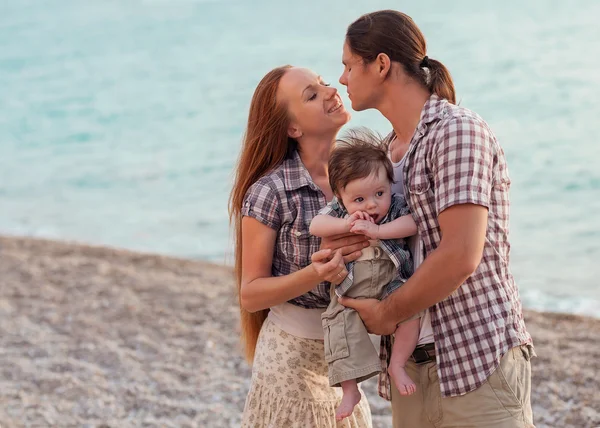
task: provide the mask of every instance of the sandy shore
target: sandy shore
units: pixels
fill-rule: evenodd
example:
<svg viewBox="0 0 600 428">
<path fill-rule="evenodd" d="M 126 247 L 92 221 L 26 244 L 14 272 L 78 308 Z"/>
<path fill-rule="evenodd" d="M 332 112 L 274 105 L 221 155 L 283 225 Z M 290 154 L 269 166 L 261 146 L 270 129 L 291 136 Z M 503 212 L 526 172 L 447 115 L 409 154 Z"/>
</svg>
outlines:
<svg viewBox="0 0 600 428">
<path fill-rule="evenodd" d="M 0 238 L 0 426 L 5 427 L 127 427 L 131 426 L 192 427 L 238 427 L 251 370 L 240 356 L 238 345 L 237 311 L 230 269 L 201 262 L 67 243 L 19 238 Z M 536 425 L 540 427 L 600 427 L 600 396 L 597 372 L 600 365 L 600 320 L 569 315 L 528 312 L 526 318 L 539 357 L 533 361 L 533 402 Z M 391 427 L 390 406 L 377 397 L 373 381 L 366 384 L 376 427 Z"/>
</svg>

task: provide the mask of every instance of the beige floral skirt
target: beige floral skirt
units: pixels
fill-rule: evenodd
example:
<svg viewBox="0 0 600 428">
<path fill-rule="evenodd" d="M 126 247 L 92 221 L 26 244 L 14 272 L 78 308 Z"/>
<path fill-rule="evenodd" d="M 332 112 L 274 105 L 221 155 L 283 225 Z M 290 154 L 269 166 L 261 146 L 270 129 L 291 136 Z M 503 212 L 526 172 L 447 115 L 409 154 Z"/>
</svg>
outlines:
<svg viewBox="0 0 600 428">
<path fill-rule="evenodd" d="M 290 427 L 315 428 L 372 428 L 370 408 L 364 394 L 360 403 L 356 406 L 352 415 L 340 422 L 335 422 L 335 410 L 341 400 L 342 394 L 341 388 L 333 388 L 328 385 L 328 366 L 324 359 L 324 341 L 300 338 L 287 333 L 280 329 L 267 318 L 260 332 L 253 365 L 251 386 L 246 401 L 242 421 L 242 427 L 255 428 L 286 428 Z"/>
</svg>

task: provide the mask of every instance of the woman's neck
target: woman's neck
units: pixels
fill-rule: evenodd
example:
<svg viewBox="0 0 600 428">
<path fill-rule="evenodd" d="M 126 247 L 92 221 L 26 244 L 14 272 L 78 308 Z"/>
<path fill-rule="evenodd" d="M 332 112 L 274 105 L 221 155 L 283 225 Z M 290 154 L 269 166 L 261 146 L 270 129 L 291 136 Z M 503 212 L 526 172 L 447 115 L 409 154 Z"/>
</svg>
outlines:
<svg viewBox="0 0 600 428">
<path fill-rule="evenodd" d="M 390 82 L 388 88 L 384 91 L 385 95 L 379 104 L 376 108 L 387 118 L 392 125 L 399 144 L 408 144 L 411 140 L 420 120 L 422 110 L 425 104 L 431 95 L 427 88 L 415 83 L 401 84 L 397 82 Z"/>
<path fill-rule="evenodd" d="M 331 151 L 336 137 L 327 138 L 303 137 L 301 141 L 299 141 L 299 151 L 301 159 L 304 165 L 313 179 L 321 177 L 327 177 L 327 167 Z"/>
<path fill-rule="evenodd" d="M 301 160 L 312 179 L 323 192 L 326 196 L 328 200 L 331 199 L 331 191 L 328 180 L 328 163 L 330 155 L 335 139 L 335 135 L 332 137 L 304 137 L 299 143 L 299 152 Z"/>
</svg>

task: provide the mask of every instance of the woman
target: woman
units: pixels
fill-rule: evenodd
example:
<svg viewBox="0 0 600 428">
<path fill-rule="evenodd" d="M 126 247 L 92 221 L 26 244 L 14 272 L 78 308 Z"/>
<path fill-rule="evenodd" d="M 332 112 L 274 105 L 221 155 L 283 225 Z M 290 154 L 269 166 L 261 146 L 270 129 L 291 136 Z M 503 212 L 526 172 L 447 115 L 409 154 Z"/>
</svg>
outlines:
<svg viewBox="0 0 600 428">
<path fill-rule="evenodd" d="M 242 335 L 248 360 L 253 362 L 252 380 L 244 411 L 242 425 L 249 427 L 371 427 L 370 409 L 364 396 L 352 415 L 336 425 L 335 410 L 341 399 L 341 390 L 329 387 L 324 351 L 321 314 L 329 302 L 329 283 L 338 284 L 348 275 L 343 263 L 360 257 L 360 249 L 369 245 L 364 236 L 346 237 L 330 244 L 329 249 L 319 251 L 320 240 L 308 233 L 310 221 L 333 196 L 327 177 L 327 165 L 331 149 L 339 130 L 350 118 L 337 92 L 312 71 L 287 66 L 273 69 L 264 77 L 256 89 L 251 103 L 247 129 L 230 200 L 230 217 L 236 228 L 236 270 L 240 302 Z"/>
<path fill-rule="evenodd" d="M 347 87 L 354 110 L 377 109 L 389 120 L 393 128 L 390 150 L 392 161 L 397 163 L 398 190 L 405 193 L 418 229 L 422 250 L 414 252 L 415 260 L 420 256 L 424 261 L 407 282 L 383 301 L 339 299 L 341 303 L 358 310 L 367 327 L 375 334 L 390 334 L 398 323 L 427 307 L 430 318 L 424 317 L 417 349 L 406 368 L 420 393 L 402 396 L 396 391 L 391 395 L 394 427 L 443 427 L 448 426 L 533 427 L 530 399 L 532 340 L 524 324 L 518 289 L 510 272 L 508 232 L 510 180 L 503 151 L 487 123 L 476 114 L 455 104 L 455 91 L 451 76 L 443 64 L 428 57 L 424 36 L 410 17 L 397 11 L 385 10 L 363 15 L 348 27 L 343 52 L 344 71 L 339 82 Z"/>
</svg>

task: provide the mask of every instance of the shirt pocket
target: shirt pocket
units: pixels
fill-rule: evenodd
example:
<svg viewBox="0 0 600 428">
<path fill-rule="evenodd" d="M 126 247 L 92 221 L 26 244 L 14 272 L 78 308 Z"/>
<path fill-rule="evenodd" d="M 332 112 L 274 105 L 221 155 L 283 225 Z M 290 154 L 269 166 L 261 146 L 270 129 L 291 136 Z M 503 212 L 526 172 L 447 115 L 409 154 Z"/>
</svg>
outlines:
<svg viewBox="0 0 600 428">
<path fill-rule="evenodd" d="M 289 231 L 288 249 L 287 254 L 293 264 L 299 269 L 303 268 L 309 265 L 311 261 L 310 259 L 311 255 L 311 239 L 315 239 L 310 235 L 309 230 L 310 222 L 307 223 L 303 220 L 290 224 Z"/>
<path fill-rule="evenodd" d="M 434 194 L 432 184 L 433 178 L 433 174 L 429 172 L 424 165 L 415 165 L 408 175 L 408 180 L 407 187 L 409 194 L 409 204 L 410 208 L 413 213 L 413 218 L 423 219 L 431 217 L 431 213 L 435 211 L 435 205 Z"/>
<path fill-rule="evenodd" d="M 408 179 L 408 190 L 411 195 L 421 195 L 425 194 L 430 191 L 431 187 L 431 182 L 433 178 L 433 174 L 429 173 L 426 167 L 419 165 L 415 165 L 409 173 Z"/>
</svg>

